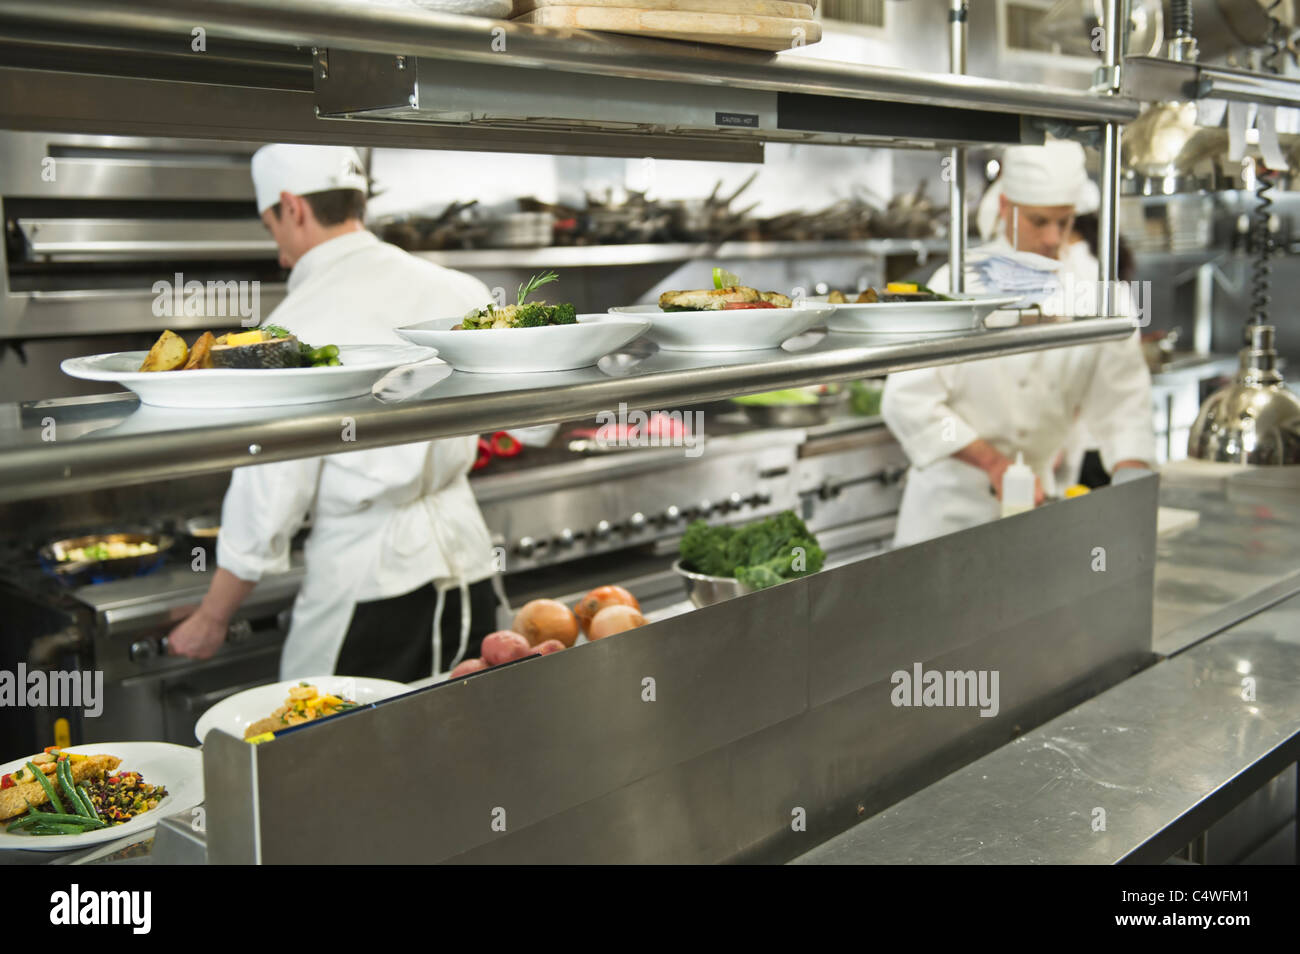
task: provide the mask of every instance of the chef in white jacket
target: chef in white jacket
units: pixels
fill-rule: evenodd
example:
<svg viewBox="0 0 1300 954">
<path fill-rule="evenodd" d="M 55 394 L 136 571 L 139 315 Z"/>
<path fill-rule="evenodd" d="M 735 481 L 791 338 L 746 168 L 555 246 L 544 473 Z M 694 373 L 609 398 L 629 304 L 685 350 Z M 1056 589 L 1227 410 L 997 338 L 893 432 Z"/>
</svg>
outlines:
<svg viewBox="0 0 1300 954">
<path fill-rule="evenodd" d="M 409 680 L 446 668 L 458 654 L 477 655 L 475 640 L 496 628 L 491 540 L 466 478 L 476 453 L 476 437 L 465 437 L 236 468 L 224 501 L 214 577 L 198 609 L 169 634 L 171 652 L 207 659 L 220 648 L 235 610 L 263 575 L 288 570 L 291 539 L 309 513 L 312 527 L 304 549 L 305 579 L 296 599 L 279 669 L 282 680 L 331 673 Z M 253 157 L 252 170 L 259 212 L 279 247 L 281 265 L 291 268 L 287 297 L 268 319 L 313 345 L 406 344 L 392 329 L 430 316 L 462 314 L 491 300 L 490 290 L 473 277 L 418 259 L 378 239 L 362 226 L 367 182 L 356 152 L 350 148 L 278 144 L 261 148 Z"/>
<path fill-rule="evenodd" d="M 1053 491 L 1051 463 L 1066 441 L 1076 416 L 1097 437 L 1104 466 L 1119 480 L 1125 470 L 1154 466 L 1155 452 L 1149 376 L 1136 333 L 1121 341 L 1053 349 L 889 375 L 882 398 L 882 416 L 911 460 L 896 527 L 895 546 L 904 546 L 987 522 L 999 516 L 1002 476 L 1019 451 L 1037 476 L 1036 504 Z M 1016 249 L 1058 259 L 1073 278 L 1072 291 L 1087 287 L 1092 304 L 1071 300 L 1072 315 L 1095 314 L 1099 268 L 1095 258 L 1066 253 L 1075 209 L 1088 183 L 1082 147 L 1070 142 L 1050 142 L 1044 146 L 1010 146 L 1004 155 L 997 238 L 988 247 L 1006 252 Z M 938 292 L 949 289 L 947 265 L 937 270 L 929 285 Z M 994 292 L 967 281 L 967 292 Z"/>
</svg>

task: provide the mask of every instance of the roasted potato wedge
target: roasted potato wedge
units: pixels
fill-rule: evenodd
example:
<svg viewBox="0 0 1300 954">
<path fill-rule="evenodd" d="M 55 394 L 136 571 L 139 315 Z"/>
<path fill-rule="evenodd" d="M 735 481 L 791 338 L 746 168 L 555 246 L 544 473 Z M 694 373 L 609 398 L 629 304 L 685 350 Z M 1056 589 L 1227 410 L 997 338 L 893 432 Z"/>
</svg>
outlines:
<svg viewBox="0 0 1300 954">
<path fill-rule="evenodd" d="M 139 370 L 145 372 L 174 370 L 183 367 L 189 356 L 189 350 L 184 340 L 169 330 L 165 330 L 150 350 Z"/>
<path fill-rule="evenodd" d="M 211 332 L 204 332 L 195 342 L 189 353 L 188 359 L 181 370 L 207 369 L 212 367 L 210 351 L 215 339 Z"/>
</svg>

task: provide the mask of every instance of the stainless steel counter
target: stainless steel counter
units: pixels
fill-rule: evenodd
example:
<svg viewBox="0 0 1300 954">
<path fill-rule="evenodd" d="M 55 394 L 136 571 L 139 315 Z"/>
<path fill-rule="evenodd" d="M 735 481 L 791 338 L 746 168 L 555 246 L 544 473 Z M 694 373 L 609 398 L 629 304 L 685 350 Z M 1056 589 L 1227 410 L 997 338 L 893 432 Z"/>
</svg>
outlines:
<svg viewBox="0 0 1300 954">
<path fill-rule="evenodd" d="M 1168 657 L 1300 591 L 1300 468 L 1261 469 L 1186 460 L 1163 468 L 1160 506 L 1193 511 L 1198 515 L 1194 526 L 1158 538 L 1154 596 L 1153 651 Z"/>
<path fill-rule="evenodd" d="M 655 351 L 639 340 L 625 352 L 604 357 L 598 366 L 575 371 L 527 374 L 466 374 L 439 362 L 410 366 L 390 373 L 369 396 L 330 403 L 247 410 L 180 410 L 141 406 L 132 395 L 0 405 L 0 500 L 18 500 L 164 478 L 179 478 L 257 463 L 568 420 L 626 404 L 631 408 L 666 408 L 784 387 L 880 376 L 889 372 L 1042 349 L 1119 339 L 1131 333 L 1132 322 L 1120 319 L 1084 319 L 923 338 L 886 335 L 810 334 L 788 342 L 785 349 L 721 354 Z M 352 421 L 352 440 L 343 445 L 343 421 Z"/>
<path fill-rule="evenodd" d="M 871 818 L 795 860 L 802 864 L 998 864 L 1157 863 L 1166 859 L 1250 792 L 1300 758 L 1300 598 L 1294 597 L 1199 646 L 1148 669 Z M 1254 680 L 1252 702 L 1243 698 L 1248 680 Z"/>
</svg>

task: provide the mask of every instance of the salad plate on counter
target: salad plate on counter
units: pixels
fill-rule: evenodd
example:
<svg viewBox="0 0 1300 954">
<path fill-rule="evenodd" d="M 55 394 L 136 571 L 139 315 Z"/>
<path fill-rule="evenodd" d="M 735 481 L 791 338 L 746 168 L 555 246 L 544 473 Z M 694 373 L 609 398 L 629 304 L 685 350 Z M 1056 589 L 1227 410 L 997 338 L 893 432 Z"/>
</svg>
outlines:
<svg viewBox="0 0 1300 954">
<path fill-rule="evenodd" d="M 150 352 L 136 351 L 109 353 L 63 360 L 61 370 L 78 379 L 116 383 L 134 392 L 145 405 L 172 408 L 251 408 L 328 402 L 367 394 L 378 380 L 395 368 L 436 358 L 436 350 L 414 345 L 329 345 L 312 350 L 290 335 L 241 341 L 262 332 L 258 331 L 221 336 L 237 342 L 226 346 L 206 332 L 189 348 L 181 337 L 166 331 Z"/>
</svg>

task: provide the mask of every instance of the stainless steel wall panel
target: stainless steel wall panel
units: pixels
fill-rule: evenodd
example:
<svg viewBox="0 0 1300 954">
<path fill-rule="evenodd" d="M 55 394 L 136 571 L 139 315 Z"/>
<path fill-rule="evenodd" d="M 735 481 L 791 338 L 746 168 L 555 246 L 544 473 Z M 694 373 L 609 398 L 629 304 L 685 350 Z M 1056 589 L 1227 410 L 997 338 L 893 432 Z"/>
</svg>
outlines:
<svg viewBox="0 0 1300 954">
<path fill-rule="evenodd" d="M 929 573 L 919 573 L 916 559 L 927 547 L 896 551 L 538 660 L 528 660 L 287 734 L 257 748 L 261 847 L 265 861 L 688 862 L 791 859 L 1125 677 L 1150 658 L 1151 576 L 1157 478 L 1151 477 L 974 529 L 952 548 L 967 550 L 966 559 L 931 560 Z M 999 670 L 999 712 L 983 718 L 977 706 L 895 707 L 890 674 L 916 662 L 928 670 Z M 1101 535 L 1124 526 L 1102 583 L 1066 594 L 1058 567 L 1083 523 Z M 872 625 L 872 604 L 895 591 L 926 610 Z M 641 678 L 656 678 L 656 702 L 641 701 Z M 339 786 L 339 766 L 369 766 Z M 493 808 L 506 810 L 506 831 L 491 829 Z M 796 808 L 806 812 L 806 831 L 792 828 Z M 331 779 L 329 800 L 319 798 L 323 779 Z"/>
<path fill-rule="evenodd" d="M 292 733 L 260 748 L 263 858 L 268 862 L 415 861 L 449 857 L 501 836 L 491 828 L 493 809 L 504 808 L 508 833 L 797 715 L 804 705 L 804 630 L 807 602 L 783 587 L 731 605 L 712 607 L 568 652 L 518 663 L 487 675 L 436 687 L 339 720 L 328 728 L 332 743 L 320 745 L 325 727 Z M 358 754 L 345 759 L 373 777 L 349 786 L 330 785 L 331 800 L 320 804 L 322 781 L 337 774 L 342 752 Z M 656 701 L 642 701 L 643 678 L 656 679 Z M 409 809 L 395 812 L 377 805 L 377 789 L 393 793 L 380 801 Z M 413 824 L 412 813 L 438 819 L 435 825 Z"/>
<path fill-rule="evenodd" d="M 897 668 L 896 660 L 880 651 L 883 646 L 908 646 L 920 662 L 991 634 L 1050 625 L 1057 629 L 1051 636 L 1086 638 L 1089 631 L 1123 634 L 1123 639 L 1144 631 L 1149 645 L 1155 524 L 1133 523 L 1133 513 L 1106 497 L 1114 487 L 1095 494 L 1051 505 L 1055 519 L 1051 533 L 1044 533 L 1040 512 L 1001 520 L 997 535 L 980 526 L 892 552 L 889 559 L 856 563 L 811 577 L 812 633 L 810 669 L 810 703 L 815 706 L 880 679 Z M 1157 479 L 1138 481 L 1139 511 L 1155 514 Z M 1105 572 L 1093 571 L 1094 548 L 1104 548 Z M 1131 583 L 1136 576 L 1146 579 L 1145 595 L 1133 595 Z M 864 625 L 872 638 L 861 638 Z"/>
</svg>

